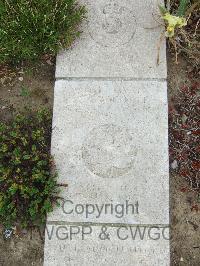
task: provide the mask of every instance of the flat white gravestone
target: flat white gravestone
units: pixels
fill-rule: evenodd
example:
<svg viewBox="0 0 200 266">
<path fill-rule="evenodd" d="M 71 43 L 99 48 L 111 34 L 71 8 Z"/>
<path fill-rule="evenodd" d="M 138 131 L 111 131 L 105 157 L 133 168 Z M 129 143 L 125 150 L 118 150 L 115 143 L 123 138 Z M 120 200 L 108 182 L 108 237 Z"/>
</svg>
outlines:
<svg viewBox="0 0 200 266">
<path fill-rule="evenodd" d="M 65 205 L 56 209 L 48 216 L 48 221 L 83 222 L 106 223 L 151 224 L 169 224 L 168 211 L 169 206 L 168 197 L 169 193 L 168 178 L 168 155 L 167 96 L 166 82 L 147 81 L 68 81 L 56 81 L 55 92 L 52 145 L 52 153 L 55 159 L 59 176 L 58 182 L 68 184 L 68 189 L 63 189 L 61 195 L 67 201 Z M 73 210 L 77 204 L 91 204 L 101 206 L 107 204 L 124 204 L 128 209 L 124 215 L 117 214 L 115 209 L 107 208 L 99 216 L 96 209 L 87 217 L 85 212 L 81 213 L 80 206 L 78 211 Z M 135 205 L 135 211 L 130 207 L 126 202 Z"/>
<path fill-rule="evenodd" d="M 164 1 L 150 0 L 80 0 L 80 4 L 85 4 L 88 11 L 88 20 L 82 25 L 83 34 L 70 50 L 60 52 L 57 58 L 56 77 L 53 118 L 52 145 L 52 151 L 58 171 L 58 183 L 68 184 L 67 188 L 62 188 L 60 194 L 62 198 L 61 205 L 48 215 L 45 242 L 44 266 L 115 266 L 169 266 L 169 241 L 162 229 L 169 226 L 169 186 L 168 163 L 168 130 L 166 46 L 162 41 L 160 52 L 160 64 L 157 65 L 158 44 L 163 30 L 158 9 L 158 3 Z M 108 238 L 104 239 L 100 238 L 101 232 L 108 229 Z M 137 232 L 137 238 L 131 229 L 146 230 L 145 234 Z M 153 235 L 149 228 L 157 230 Z"/>
<path fill-rule="evenodd" d="M 139 229 L 132 227 L 106 227 L 106 233 L 108 238 L 104 239 L 104 228 L 100 226 L 84 227 L 80 226 L 48 225 L 46 230 L 45 247 L 45 255 L 44 266 L 126 266 L 169 266 L 168 262 L 170 254 L 168 236 L 168 229 L 164 227 L 162 228 L 140 228 L 140 230 L 142 237 L 139 236 Z M 83 230 L 86 234 L 82 236 L 82 232 Z M 73 234 L 70 235 L 70 229 Z"/>
<path fill-rule="evenodd" d="M 105 77 L 143 78 L 166 78 L 167 73 L 166 62 L 166 56 L 165 41 L 162 42 L 160 52 L 160 64 L 156 65 L 159 40 L 163 31 L 162 23 L 159 12 L 158 5 L 159 1 L 153 0 L 123 0 L 125 1 L 117 0 L 113 1 L 103 0 L 93 1 L 95 0 L 82 0 L 81 3 L 86 5 L 88 11 L 87 16 L 88 18 L 82 28 L 83 32 L 80 39 L 75 43 L 73 47 L 60 53 L 57 58 L 56 78 L 77 77 Z"/>
</svg>

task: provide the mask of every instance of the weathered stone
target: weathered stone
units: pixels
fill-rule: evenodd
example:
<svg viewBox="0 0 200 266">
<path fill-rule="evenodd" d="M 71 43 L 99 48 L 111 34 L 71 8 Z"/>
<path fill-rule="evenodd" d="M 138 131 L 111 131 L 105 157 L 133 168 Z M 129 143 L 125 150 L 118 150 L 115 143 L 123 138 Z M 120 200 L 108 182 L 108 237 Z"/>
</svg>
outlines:
<svg viewBox="0 0 200 266">
<path fill-rule="evenodd" d="M 168 144 L 168 126 L 166 72 L 166 55 L 165 42 L 160 43 L 160 64 L 157 66 L 159 40 L 164 29 L 159 21 L 158 1 L 154 0 L 133 1 L 129 0 L 100 0 L 96 1 L 88 0 L 79 0 L 88 8 L 88 18 L 83 27 L 83 33 L 72 49 L 60 52 L 57 58 L 56 77 L 61 80 L 56 81 L 55 92 L 52 143 L 52 150 L 58 170 L 58 182 L 68 184 L 68 188 L 62 187 L 60 195 L 63 199 L 61 206 L 54 209 L 53 213 L 48 215 L 45 242 L 44 266 L 62 266 L 66 265 L 131 266 L 169 265 L 169 242 L 166 227 L 169 223 Z M 109 239 L 101 239 L 101 232 L 105 237 L 104 230 L 106 225 Z"/>
<path fill-rule="evenodd" d="M 46 233 L 45 243 L 44 266 L 54 266 L 79 265 L 86 266 L 90 265 L 107 266 L 154 266 L 168 266 L 170 254 L 169 249 L 168 232 L 168 228 L 161 228 L 141 227 L 136 229 L 135 227 L 107 227 L 106 230 L 106 237 L 101 231 L 105 229 L 100 226 L 67 226 L 59 225 L 55 226 L 48 225 L 48 234 Z M 140 230 L 142 238 L 139 235 L 139 229 Z"/>
<path fill-rule="evenodd" d="M 168 141 L 167 106 L 167 90 L 165 82 L 147 81 L 91 81 L 57 81 L 55 88 L 54 117 L 53 122 L 52 153 L 55 158 L 59 176 L 59 182 L 69 184 L 68 188 L 63 188 L 61 194 L 65 200 L 70 200 L 74 203 L 66 202 L 64 210 L 60 207 L 55 209 L 53 213 L 48 216 L 48 221 L 86 222 L 105 223 L 150 224 L 169 224 L 168 213 L 169 206 L 168 197 L 169 193 L 168 180 Z M 134 214 L 130 206 L 128 212 L 121 217 L 117 217 L 115 209 L 112 214 L 110 210 L 98 217 L 97 212 L 89 215 L 73 213 L 67 214 L 77 204 L 96 204 L 100 206 L 107 204 L 126 204 L 127 202 L 136 206 Z M 139 206 L 137 214 L 137 201 Z"/>
<path fill-rule="evenodd" d="M 166 56 L 165 41 L 159 42 L 163 33 L 163 28 L 159 12 L 157 0 L 139 1 L 126 0 L 122 1 L 118 0 L 113 1 L 101 0 L 96 1 L 88 0 L 83 0 L 80 2 L 86 5 L 88 12 L 87 14 L 88 18 L 83 27 L 83 32 L 80 39 L 75 43 L 73 47 L 60 53 L 57 58 L 56 78 L 67 77 L 108 77 L 143 78 L 166 78 L 167 74 L 166 67 Z M 157 66 L 158 50 L 160 44 L 160 64 Z"/>
</svg>

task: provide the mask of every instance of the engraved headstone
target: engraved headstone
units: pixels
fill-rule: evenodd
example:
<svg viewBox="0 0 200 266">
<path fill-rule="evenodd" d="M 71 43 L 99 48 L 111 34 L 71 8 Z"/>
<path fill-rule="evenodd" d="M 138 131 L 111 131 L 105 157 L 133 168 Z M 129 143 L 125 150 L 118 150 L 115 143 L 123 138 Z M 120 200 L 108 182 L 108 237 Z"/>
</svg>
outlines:
<svg viewBox="0 0 200 266">
<path fill-rule="evenodd" d="M 80 38 L 72 48 L 60 52 L 57 58 L 56 76 L 57 80 L 55 85 L 52 139 L 52 154 L 55 158 L 58 174 L 58 183 L 68 184 L 68 188 L 62 187 L 60 194 L 60 206 L 56 207 L 52 213 L 48 215 L 45 239 L 44 266 L 84 266 L 88 265 L 107 266 L 161 266 L 169 266 L 169 236 L 168 232 L 169 218 L 168 137 L 168 114 L 167 110 L 166 57 L 165 41 L 160 46 L 160 64 L 157 65 L 158 45 L 163 29 L 159 16 L 158 3 L 164 1 L 150 0 L 100 0 L 96 1 L 88 0 L 80 0 L 80 4 L 85 4 L 88 10 L 87 19 L 82 26 L 83 32 Z"/>
<path fill-rule="evenodd" d="M 46 239 L 44 265 L 46 266 L 75 265 L 89 266 L 87 265 L 110 266 L 153 266 L 169 266 L 169 244 L 167 231 L 163 237 L 162 232 L 167 230 L 160 228 L 148 228 L 142 240 L 138 233 L 134 239 L 130 232 L 132 231 L 134 235 L 136 229 L 127 227 L 126 230 L 121 227 L 111 227 L 107 228 L 109 239 L 101 240 L 101 234 L 102 226 L 91 226 L 91 233 L 87 235 L 82 239 L 81 234 L 73 235 L 70 240 L 70 235 L 65 233 L 71 228 L 58 225 L 53 226 L 49 225 L 46 230 L 52 231 L 51 240 L 46 232 Z M 143 232 L 144 228 L 140 230 Z M 122 238 L 127 238 L 123 240 Z"/>
<path fill-rule="evenodd" d="M 133 11 L 127 7 L 112 1 L 108 1 L 105 5 L 98 9 L 92 8 L 90 10 L 90 19 L 88 23 L 88 30 L 91 37 L 96 43 L 104 47 L 119 47 L 124 45 L 130 42 L 134 36 L 136 29 L 136 19 Z"/>
<path fill-rule="evenodd" d="M 71 199 L 72 203 L 68 202 L 62 207 L 55 208 L 54 212 L 48 216 L 48 221 L 111 223 L 168 224 L 168 218 L 168 153 L 167 96 L 166 82 L 151 81 L 74 81 L 60 80 L 56 82 L 55 91 L 52 148 L 52 153 L 55 159 L 59 174 L 59 182 L 68 184 L 68 188 L 62 190 L 61 195 L 66 201 Z M 139 204 L 139 214 L 134 214 L 130 212 L 117 218 L 115 212 L 103 212 L 99 216 L 96 211 L 86 217 L 85 212 L 79 214 L 74 210 L 77 204 L 98 204 L 99 208 L 105 204 L 125 204 L 126 200 L 134 204 L 137 200 Z"/>
<path fill-rule="evenodd" d="M 57 58 L 56 78 L 71 77 L 96 77 L 139 78 L 166 78 L 167 73 L 166 68 L 166 55 L 165 42 L 161 42 L 160 57 L 160 64 L 157 65 L 158 44 L 163 30 L 162 23 L 159 17 L 158 0 L 139 0 L 135 1 L 131 0 L 100 0 L 96 1 L 88 0 L 82 0 L 81 3 L 85 4 L 88 11 L 87 15 L 88 19 L 83 26 L 83 32 L 80 39 L 76 42 L 74 46 L 66 51 L 60 52 Z"/>
</svg>

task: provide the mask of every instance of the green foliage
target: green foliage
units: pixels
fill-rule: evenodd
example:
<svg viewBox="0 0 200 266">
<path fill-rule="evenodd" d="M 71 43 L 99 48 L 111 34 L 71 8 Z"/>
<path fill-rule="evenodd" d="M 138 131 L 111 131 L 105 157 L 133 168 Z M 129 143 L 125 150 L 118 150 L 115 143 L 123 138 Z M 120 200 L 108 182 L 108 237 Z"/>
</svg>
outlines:
<svg viewBox="0 0 200 266">
<path fill-rule="evenodd" d="M 61 47 L 69 47 L 73 41 L 80 34 L 78 27 L 85 15 L 85 7 L 77 5 L 76 0 L 55 0 L 51 1 L 47 0 L 0 0 L 0 63 L 14 63 L 26 60 L 34 60 L 45 54 L 49 53 L 54 55 Z"/>
<path fill-rule="evenodd" d="M 161 15 L 164 15 L 169 12 L 165 7 L 159 4 L 158 6 L 160 11 Z"/>
<path fill-rule="evenodd" d="M 0 122 L 0 222 L 6 226 L 10 226 L 19 223 L 23 226 L 38 224 L 44 221 L 47 213 L 52 211 L 53 204 L 55 201 L 55 193 L 57 192 L 56 175 L 52 173 L 51 168 L 53 160 L 50 154 L 51 122 L 51 117 L 49 113 L 43 110 L 36 113 L 21 115 L 17 115 L 13 122 L 9 124 Z"/>
<path fill-rule="evenodd" d="M 20 96 L 25 97 L 26 97 L 30 96 L 30 92 L 28 88 L 24 86 L 22 86 L 21 89 Z"/>
<path fill-rule="evenodd" d="M 188 7 L 189 1 L 187 0 L 180 0 L 180 2 L 177 12 L 177 16 L 182 17 L 184 17 L 187 9 Z"/>
</svg>

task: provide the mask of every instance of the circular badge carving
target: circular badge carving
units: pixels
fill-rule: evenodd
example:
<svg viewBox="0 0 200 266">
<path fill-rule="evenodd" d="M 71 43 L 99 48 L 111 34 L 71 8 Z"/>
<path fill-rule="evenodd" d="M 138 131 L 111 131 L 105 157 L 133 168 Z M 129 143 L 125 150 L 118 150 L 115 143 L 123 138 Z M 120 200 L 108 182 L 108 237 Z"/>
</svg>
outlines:
<svg viewBox="0 0 200 266">
<path fill-rule="evenodd" d="M 117 126 L 110 124 L 105 124 L 107 125 L 102 125 L 93 129 L 87 137 L 84 142 L 82 148 L 82 157 L 86 167 L 94 174 L 106 178 L 113 178 L 123 176 L 133 168 L 134 160 L 136 154 L 136 150 L 133 144 L 133 140 L 131 135 L 127 129 Z"/>
<path fill-rule="evenodd" d="M 129 42 L 133 37 L 135 33 L 136 29 L 136 22 L 135 17 L 132 11 L 128 7 L 121 6 L 116 3 L 111 2 L 103 7 L 99 9 L 91 10 L 91 17 L 88 23 L 88 29 L 91 36 L 93 40 L 102 46 L 107 47 L 115 47 L 123 45 Z"/>
</svg>

